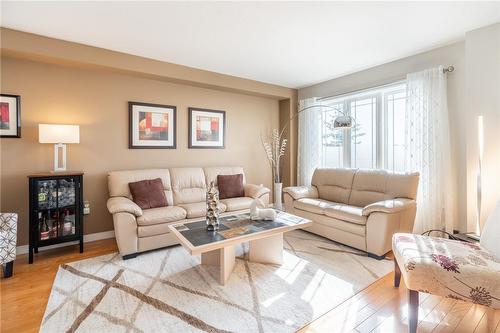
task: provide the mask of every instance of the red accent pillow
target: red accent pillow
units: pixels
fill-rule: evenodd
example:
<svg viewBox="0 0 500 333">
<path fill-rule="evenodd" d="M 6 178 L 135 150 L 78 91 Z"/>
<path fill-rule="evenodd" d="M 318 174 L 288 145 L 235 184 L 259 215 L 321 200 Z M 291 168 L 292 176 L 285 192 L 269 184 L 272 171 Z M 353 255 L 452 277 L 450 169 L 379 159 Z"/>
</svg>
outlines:
<svg viewBox="0 0 500 333">
<path fill-rule="evenodd" d="M 238 197 L 244 197 L 243 174 L 237 174 L 233 175 L 217 175 L 217 181 L 219 193 L 219 198 L 224 199 Z"/>
<path fill-rule="evenodd" d="M 146 180 L 135 182 L 129 183 L 129 187 L 134 201 L 141 209 L 147 209 L 160 207 L 164 207 L 168 205 L 165 194 L 162 182 L 160 178 L 150 180 Z"/>
</svg>

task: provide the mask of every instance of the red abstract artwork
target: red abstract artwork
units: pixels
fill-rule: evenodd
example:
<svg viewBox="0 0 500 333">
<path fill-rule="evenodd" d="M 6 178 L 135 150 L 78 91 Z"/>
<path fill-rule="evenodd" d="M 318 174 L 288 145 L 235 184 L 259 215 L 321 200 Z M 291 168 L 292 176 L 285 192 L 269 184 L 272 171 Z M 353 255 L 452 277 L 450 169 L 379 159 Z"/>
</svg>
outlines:
<svg viewBox="0 0 500 333">
<path fill-rule="evenodd" d="M 10 128 L 9 117 L 9 104 L 4 102 L 1 102 L 0 105 L 0 129 L 8 129 Z"/>
<path fill-rule="evenodd" d="M 149 112 L 139 112 L 139 140 L 168 140 L 169 135 L 168 130 L 168 114 L 163 113 Z"/>
<path fill-rule="evenodd" d="M 196 120 L 196 141 L 219 141 L 219 118 L 215 117 L 198 116 Z"/>
</svg>

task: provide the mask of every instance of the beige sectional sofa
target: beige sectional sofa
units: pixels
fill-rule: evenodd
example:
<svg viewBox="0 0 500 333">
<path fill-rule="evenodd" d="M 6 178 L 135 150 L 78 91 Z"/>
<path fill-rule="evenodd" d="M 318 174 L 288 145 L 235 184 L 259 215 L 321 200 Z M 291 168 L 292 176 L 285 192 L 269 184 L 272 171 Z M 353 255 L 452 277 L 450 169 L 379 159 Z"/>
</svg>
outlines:
<svg viewBox="0 0 500 333">
<path fill-rule="evenodd" d="M 169 233 L 168 225 L 190 220 L 202 220 L 206 213 L 206 187 L 212 181 L 217 182 L 217 175 L 224 175 L 245 174 L 242 167 L 194 167 L 192 168 L 179 168 L 113 171 L 108 174 L 108 185 L 110 198 L 107 203 L 108 210 L 113 216 L 115 235 L 120 253 L 125 259 L 135 257 L 138 253 L 177 244 L 177 239 Z M 133 200 L 129 188 L 129 183 L 143 180 L 161 178 L 167 200 L 169 206 L 142 210 Z M 220 200 L 221 216 L 235 214 L 248 211 L 251 203 L 255 198 L 259 198 L 266 206 L 269 202 L 269 189 L 261 185 L 247 184 L 244 176 L 244 197 L 233 198 Z"/>
<path fill-rule="evenodd" d="M 338 242 L 367 252 L 370 256 L 380 259 L 391 250 L 392 235 L 397 232 L 412 232 L 417 207 L 416 199 L 419 177 L 418 173 L 405 174 L 393 173 L 381 170 L 333 169 L 316 169 L 313 175 L 312 186 L 288 187 L 283 190 L 286 211 L 313 220 L 314 224 L 306 230 Z"/>
</svg>

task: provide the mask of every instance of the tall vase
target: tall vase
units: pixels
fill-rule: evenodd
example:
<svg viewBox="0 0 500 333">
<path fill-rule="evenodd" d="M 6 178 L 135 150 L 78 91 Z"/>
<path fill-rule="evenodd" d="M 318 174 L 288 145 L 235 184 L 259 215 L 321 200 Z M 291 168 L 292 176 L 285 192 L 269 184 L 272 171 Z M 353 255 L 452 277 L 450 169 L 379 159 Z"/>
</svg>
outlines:
<svg viewBox="0 0 500 333">
<path fill-rule="evenodd" d="M 274 205 L 276 209 L 281 210 L 282 208 L 282 183 L 274 183 Z"/>
</svg>

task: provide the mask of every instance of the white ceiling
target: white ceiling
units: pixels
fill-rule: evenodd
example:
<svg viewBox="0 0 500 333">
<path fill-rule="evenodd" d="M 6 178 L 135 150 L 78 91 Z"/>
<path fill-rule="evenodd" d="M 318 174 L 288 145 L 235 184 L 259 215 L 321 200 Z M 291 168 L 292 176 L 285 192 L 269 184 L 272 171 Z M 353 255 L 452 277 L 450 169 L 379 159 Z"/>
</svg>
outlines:
<svg viewBox="0 0 500 333">
<path fill-rule="evenodd" d="M 500 21 L 500 2 L 139 2 L 44 2 L 2 2 L 1 25 L 5 27 L 122 52 L 294 88 L 306 86 L 394 60 L 463 39 L 465 32 Z"/>
</svg>

